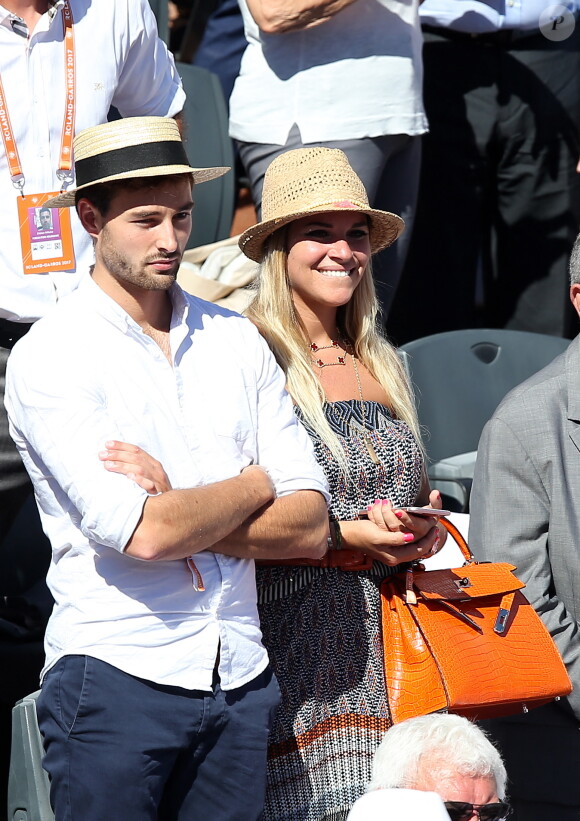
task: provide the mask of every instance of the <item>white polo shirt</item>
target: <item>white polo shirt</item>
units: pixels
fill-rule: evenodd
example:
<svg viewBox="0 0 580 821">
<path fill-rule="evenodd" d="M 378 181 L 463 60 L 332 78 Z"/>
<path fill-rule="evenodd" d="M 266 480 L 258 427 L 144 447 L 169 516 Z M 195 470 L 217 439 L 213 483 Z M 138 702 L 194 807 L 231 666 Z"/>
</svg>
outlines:
<svg viewBox="0 0 580 821">
<path fill-rule="evenodd" d="M 76 132 L 106 121 L 110 105 L 116 106 L 123 116 L 152 115 L 173 116 L 183 108 L 185 96 L 172 58 L 158 37 L 155 19 L 146 0 L 70 0 L 74 23 L 76 66 Z M 29 40 L 15 32 L 12 25 L 13 15 L 0 5 L 0 72 L 13 131 L 25 178 L 24 194 L 59 190 L 57 176 L 65 100 L 65 77 L 62 8 L 63 0 L 57 0 L 55 6 L 42 16 Z M 16 321 L 32 321 L 42 316 L 64 295 L 77 286 L 81 272 L 85 272 L 93 261 L 92 242 L 71 209 L 77 270 L 24 275 L 16 201 L 18 195 L 10 179 L 4 145 L 0 140 L 0 317 Z"/>
<path fill-rule="evenodd" d="M 239 315 L 189 296 L 173 285 L 174 312 L 170 334 L 173 368 L 157 345 L 88 275 L 77 290 L 61 302 L 15 346 L 8 363 L 6 402 L 13 436 L 33 482 L 43 524 L 54 550 L 47 580 L 56 603 L 46 633 L 46 671 L 64 654 L 89 654 L 137 677 L 191 689 L 210 690 L 217 651 L 220 646 L 219 672 L 224 690 L 239 687 L 256 677 L 268 664 L 258 620 L 253 562 L 203 551 L 194 556 L 206 590 L 198 591 L 186 560 L 144 562 L 122 553 L 138 522 L 148 494 L 129 479 L 107 471 L 97 455 L 109 438 L 138 444 L 162 463 L 174 488 L 192 488 L 236 476 L 244 467 L 255 462 L 267 468 L 280 495 L 303 489 L 319 490 L 328 499 L 326 482 L 314 456 L 310 438 L 296 420 L 282 373 L 256 327 Z"/>
</svg>

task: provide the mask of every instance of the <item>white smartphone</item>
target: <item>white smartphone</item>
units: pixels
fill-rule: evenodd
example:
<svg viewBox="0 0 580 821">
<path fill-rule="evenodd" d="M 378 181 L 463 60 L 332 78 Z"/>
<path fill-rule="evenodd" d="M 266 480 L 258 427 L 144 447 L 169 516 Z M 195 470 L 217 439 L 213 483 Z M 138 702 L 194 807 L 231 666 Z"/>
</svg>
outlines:
<svg viewBox="0 0 580 821">
<path fill-rule="evenodd" d="M 401 510 L 415 515 L 432 516 L 446 516 L 450 515 L 450 510 L 430 508 L 426 507 L 407 506 L 405 507 L 395 507 L 394 510 Z M 359 512 L 359 519 L 364 519 L 368 518 L 368 512 L 365 510 Z"/>
<path fill-rule="evenodd" d="M 446 516 L 450 515 L 450 510 L 431 508 L 427 507 L 405 506 L 407 507 L 394 508 L 397 509 L 402 510 L 415 515 L 434 516 Z"/>
</svg>

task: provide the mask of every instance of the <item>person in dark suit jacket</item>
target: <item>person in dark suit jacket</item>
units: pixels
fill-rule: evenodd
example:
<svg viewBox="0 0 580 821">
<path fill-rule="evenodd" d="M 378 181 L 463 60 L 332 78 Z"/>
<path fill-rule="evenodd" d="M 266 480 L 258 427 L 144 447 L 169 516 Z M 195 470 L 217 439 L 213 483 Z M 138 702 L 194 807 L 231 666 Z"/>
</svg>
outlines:
<svg viewBox="0 0 580 821">
<path fill-rule="evenodd" d="M 577 775 L 580 758 L 580 604 L 578 593 L 580 582 L 580 335 L 551 364 L 513 390 L 502 402 L 485 428 L 479 446 L 471 500 L 470 541 L 477 556 L 482 560 L 509 561 L 517 566 L 517 574 L 526 584 L 525 594 L 541 616 L 561 652 L 574 687 L 572 695 L 526 714 L 488 723 L 501 746 L 511 780 L 511 802 L 514 809 L 513 821 L 566 821 L 580 818 L 580 780 Z M 580 316 L 580 235 L 575 242 L 570 263 L 572 305 Z"/>
</svg>

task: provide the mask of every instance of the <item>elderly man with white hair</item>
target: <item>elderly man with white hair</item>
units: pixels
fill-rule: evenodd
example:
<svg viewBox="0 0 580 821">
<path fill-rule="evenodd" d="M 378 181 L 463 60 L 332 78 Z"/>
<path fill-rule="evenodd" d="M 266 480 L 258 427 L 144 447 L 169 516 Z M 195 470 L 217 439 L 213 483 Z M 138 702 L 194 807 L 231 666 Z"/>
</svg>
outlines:
<svg viewBox="0 0 580 821">
<path fill-rule="evenodd" d="M 371 780 L 367 787 L 367 792 L 397 788 L 435 792 L 442 798 L 451 821 L 501 821 L 507 816 L 509 806 L 504 800 L 507 777 L 505 767 L 499 753 L 480 728 L 467 719 L 456 715 L 438 713 L 410 719 L 394 726 L 387 731 L 374 756 Z"/>
</svg>

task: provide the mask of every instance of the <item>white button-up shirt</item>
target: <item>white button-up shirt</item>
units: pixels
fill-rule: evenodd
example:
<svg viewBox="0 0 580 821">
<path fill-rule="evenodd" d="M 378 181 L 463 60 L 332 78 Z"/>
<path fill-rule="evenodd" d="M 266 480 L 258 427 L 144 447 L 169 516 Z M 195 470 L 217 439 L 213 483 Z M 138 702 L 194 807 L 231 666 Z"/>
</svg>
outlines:
<svg viewBox="0 0 580 821">
<path fill-rule="evenodd" d="M 185 96 L 172 58 L 158 37 L 155 20 L 147 0 L 70 0 L 73 17 L 76 64 L 76 133 L 91 126 L 106 122 L 110 106 L 115 105 L 124 116 L 151 115 L 173 116 L 183 108 Z M 57 191 L 61 186 L 55 174 L 59 166 L 61 136 L 65 104 L 65 62 L 63 38 L 62 0 L 58 0 L 56 7 L 42 16 L 28 40 L 14 31 L 11 23 L 12 15 L 0 5 L 0 71 L 13 131 L 25 178 L 24 194 Z M 32 321 L 44 315 L 61 297 L 75 288 L 93 260 L 91 240 L 71 208 L 71 218 L 76 258 L 76 270 L 24 275 L 16 200 L 18 193 L 11 181 L 4 146 L 0 140 L 0 317 L 16 321 Z"/>
<path fill-rule="evenodd" d="M 78 289 L 64 300 L 16 345 L 9 360 L 6 395 L 11 431 L 34 484 L 43 524 L 54 549 L 47 582 L 56 601 L 46 634 L 46 670 L 65 654 L 90 654 L 138 677 L 191 689 L 210 690 L 218 644 L 220 648 L 219 672 L 224 690 L 239 687 L 259 674 L 268 663 L 258 623 L 253 562 L 203 551 L 195 555 L 195 563 L 204 581 L 206 591 L 197 591 L 186 560 L 144 562 L 123 553 L 140 517 L 148 494 L 127 477 L 106 471 L 98 456 L 107 440 L 116 439 L 139 445 L 162 463 L 174 488 L 191 488 L 233 477 L 249 464 L 260 464 L 269 471 L 279 495 L 303 489 L 318 490 L 328 498 L 324 477 L 316 462 L 309 437 L 295 419 L 282 372 L 253 324 L 238 315 L 187 295 L 177 285 L 171 290 L 174 308 L 170 333 L 173 367 L 150 337 L 87 276 Z"/>
</svg>

